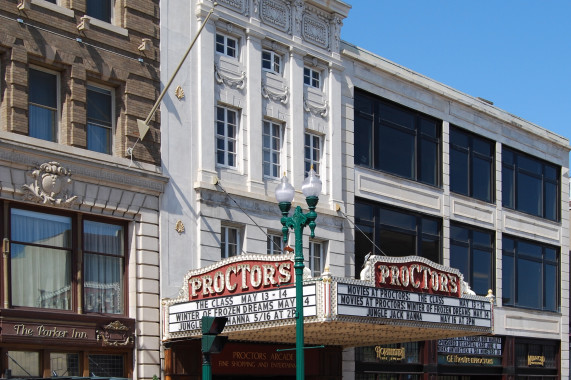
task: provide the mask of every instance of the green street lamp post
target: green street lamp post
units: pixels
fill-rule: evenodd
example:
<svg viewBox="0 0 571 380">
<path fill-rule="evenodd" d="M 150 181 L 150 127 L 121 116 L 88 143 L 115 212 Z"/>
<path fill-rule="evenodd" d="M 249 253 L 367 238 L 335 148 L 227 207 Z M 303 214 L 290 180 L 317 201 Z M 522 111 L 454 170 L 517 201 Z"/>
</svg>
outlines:
<svg viewBox="0 0 571 380">
<path fill-rule="evenodd" d="M 303 244 L 302 240 L 304 227 L 309 226 L 312 238 L 314 237 L 315 221 L 317 215 L 315 210 L 322 187 L 321 181 L 312 167 L 302 186 L 302 191 L 305 197 L 310 212 L 303 214 L 300 206 L 297 206 L 292 216 L 289 216 L 289 211 L 295 194 L 295 190 L 284 174 L 281 181 L 274 192 L 282 214 L 281 222 L 284 242 L 287 243 L 288 237 L 288 232 L 290 228 L 294 231 L 295 237 L 295 251 L 294 262 L 296 294 L 296 380 L 304 380 L 304 323 L 303 300 L 303 273 L 304 265 Z"/>
</svg>

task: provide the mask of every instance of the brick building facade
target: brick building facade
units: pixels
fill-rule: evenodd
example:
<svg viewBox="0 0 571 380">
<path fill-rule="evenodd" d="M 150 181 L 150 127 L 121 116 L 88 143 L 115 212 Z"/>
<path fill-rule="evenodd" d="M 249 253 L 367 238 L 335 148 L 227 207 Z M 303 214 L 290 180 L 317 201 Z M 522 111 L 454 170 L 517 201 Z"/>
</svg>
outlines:
<svg viewBox="0 0 571 380">
<path fill-rule="evenodd" d="M 2 324 L 0 372 L 5 375 L 42 377 L 59 376 L 92 376 L 151 378 L 160 372 L 159 349 L 159 247 L 158 242 L 159 198 L 167 181 L 160 171 L 160 142 L 159 113 L 151 120 L 149 132 L 140 140 L 136 119 L 145 119 L 157 98 L 159 85 L 159 1 L 23 0 L 1 0 L 0 5 L 0 233 L 3 243 L 0 319 Z"/>
</svg>

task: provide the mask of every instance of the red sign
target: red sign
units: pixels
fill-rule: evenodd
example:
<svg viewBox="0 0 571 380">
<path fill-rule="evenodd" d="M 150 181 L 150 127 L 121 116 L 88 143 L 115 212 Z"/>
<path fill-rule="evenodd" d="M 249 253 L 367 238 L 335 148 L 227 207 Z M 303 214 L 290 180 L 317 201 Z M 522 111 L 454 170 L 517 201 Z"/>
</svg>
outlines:
<svg viewBox="0 0 571 380">
<path fill-rule="evenodd" d="M 450 296 L 461 297 L 461 282 L 459 273 L 435 268 L 437 267 L 427 263 L 418 261 L 412 261 L 400 263 L 379 261 L 375 263 L 375 286 L 379 287 L 405 290 L 417 293 L 425 293 L 445 295 Z"/>
<path fill-rule="evenodd" d="M 198 300 L 213 297 L 232 295 L 276 288 L 292 283 L 293 275 L 293 262 L 290 260 L 248 260 L 246 261 L 236 261 L 222 265 L 203 273 L 192 275 L 188 278 L 189 300 Z"/>
</svg>

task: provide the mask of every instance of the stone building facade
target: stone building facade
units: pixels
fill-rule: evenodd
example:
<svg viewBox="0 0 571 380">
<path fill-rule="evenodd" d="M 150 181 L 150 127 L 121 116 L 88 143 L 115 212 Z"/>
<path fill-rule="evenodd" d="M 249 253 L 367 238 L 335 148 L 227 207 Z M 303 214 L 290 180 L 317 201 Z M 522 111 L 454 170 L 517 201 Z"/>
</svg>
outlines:
<svg viewBox="0 0 571 380">
<path fill-rule="evenodd" d="M 89 376 L 147 378 L 160 374 L 159 347 L 159 200 L 167 181 L 160 171 L 160 134 L 158 113 L 150 122 L 150 131 L 140 140 L 136 119 L 145 119 L 158 96 L 159 84 L 159 1 L 23 0 L 1 0 L 0 6 L 0 200 L 2 247 L 1 295 L 0 372 L 14 377 Z"/>
<path fill-rule="evenodd" d="M 306 264 L 315 278 L 327 270 L 332 276 L 358 278 L 367 255 L 416 256 L 459 269 L 477 295 L 494 297 L 494 335 L 464 340 L 414 342 L 414 330 L 398 344 L 372 346 L 331 350 L 340 369 L 327 374 L 327 379 L 376 379 L 395 372 L 411 378 L 455 378 L 483 373 L 490 378 L 512 379 L 518 376 L 568 377 L 569 275 L 568 140 L 498 108 L 490 102 L 462 93 L 339 39 L 343 19 L 350 16 L 349 5 L 340 1 L 220 0 L 173 84 L 179 90 L 169 91 L 162 106 L 162 166 L 170 180 L 161 203 L 161 298 L 177 298 L 187 272 L 242 254 L 272 254 L 282 252 L 280 213 L 273 193 L 284 172 L 297 190 L 294 204 L 306 207 L 300 187 L 312 164 L 324 184 L 318 203 L 315 237 L 306 232 L 303 242 Z M 162 7 L 161 74 L 164 82 L 169 80 L 183 53 L 214 6 L 211 0 L 198 0 Z M 165 376 L 198 376 L 201 355 L 195 341 L 168 342 L 165 352 Z M 258 352 L 262 357 L 274 347 L 234 344 L 232 352 Z M 278 373 L 276 379 L 292 378 L 288 373 Z M 378 352 L 398 352 L 400 356 L 382 355 Z M 316 358 L 316 363 L 329 363 L 327 358 Z M 256 371 L 240 375 L 255 377 Z"/>
</svg>

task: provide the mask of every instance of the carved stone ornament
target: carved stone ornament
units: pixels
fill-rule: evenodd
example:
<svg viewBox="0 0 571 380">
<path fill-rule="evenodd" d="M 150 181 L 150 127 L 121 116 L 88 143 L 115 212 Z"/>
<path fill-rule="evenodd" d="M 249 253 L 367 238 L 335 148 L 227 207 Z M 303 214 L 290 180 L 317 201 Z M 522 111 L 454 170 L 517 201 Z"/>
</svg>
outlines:
<svg viewBox="0 0 571 380">
<path fill-rule="evenodd" d="M 324 118 L 327 116 L 328 112 L 328 104 L 327 100 L 323 105 L 312 104 L 306 99 L 304 99 L 304 110 L 313 114 L 317 116 L 320 116 Z"/>
<path fill-rule="evenodd" d="M 175 91 L 175 95 L 179 100 L 183 99 L 185 95 L 184 92 L 184 91 L 180 85 L 176 87 Z"/>
<path fill-rule="evenodd" d="M 276 0 L 262 0 L 260 7 L 260 17 L 263 23 L 289 34 L 291 31 L 291 6 L 282 1 Z"/>
<path fill-rule="evenodd" d="M 248 16 L 249 14 L 248 8 L 249 2 L 248 0 L 216 0 L 216 2 L 223 6 L 236 12 L 243 15 Z"/>
<path fill-rule="evenodd" d="M 309 14 L 305 14 L 303 20 L 303 26 L 302 35 L 304 40 L 308 42 L 312 43 L 323 48 L 328 48 L 329 42 L 329 28 L 328 23 L 314 16 Z"/>
<path fill-rule="evenodd" d="M 70 171 L 60 165 L 58 162 L 53 161 L 51 162 L 43 163 L 29 174 L 34 180 L 32 184 L 22 186 L 25 199 L 32 201 L 49 205 L 58 206 L 69 208 L 77 201 L 78 196 L 70 196 L 67 189 L 72 182 Z"/>
<path fill-rule="evenodd" d="M 218 65 L 215 65 L 215 76 L 217 83 L 226 85 L 232 88 L 244 89 L 245 84 L 246 74 L 243 70 L 239 78 L 234 78 L 224 73 L 219 69 Z"/>
<path fill-rule="evenodd" d="M 265 83 L 263 83 L 262 86 L 262 96 L 267 99 L 272 99 L 270 100 L 278 101 L 284 104 L 287 104 L 289 97 L 289 88 L 286 86 L 284 86 L 284 90 L 283 92 L 279 92 L 272 89 Z"/>
<path fill-rule="evenodd" d="M 100 330 L 96 330 L 97 341 L 101 341 L 103 346 L 125 346 L 133 343 L 134 339 L 133 334 L 129 332 L 129 328 L 123 324 L 119 321 L 114 321 L 105 326 Z"/>
</svg>

